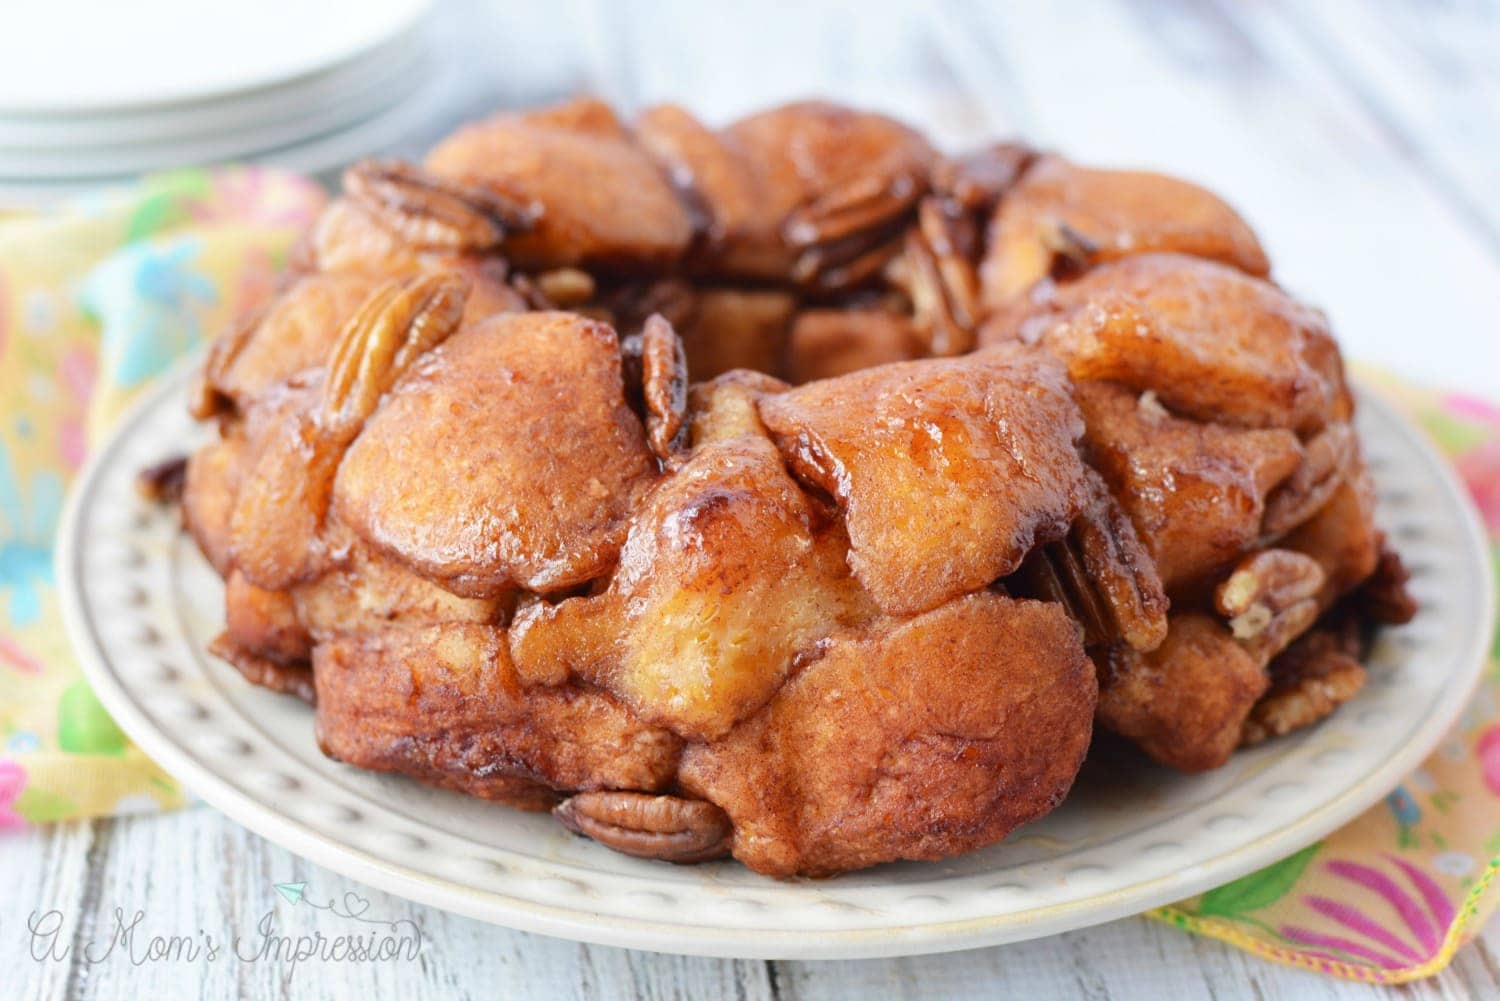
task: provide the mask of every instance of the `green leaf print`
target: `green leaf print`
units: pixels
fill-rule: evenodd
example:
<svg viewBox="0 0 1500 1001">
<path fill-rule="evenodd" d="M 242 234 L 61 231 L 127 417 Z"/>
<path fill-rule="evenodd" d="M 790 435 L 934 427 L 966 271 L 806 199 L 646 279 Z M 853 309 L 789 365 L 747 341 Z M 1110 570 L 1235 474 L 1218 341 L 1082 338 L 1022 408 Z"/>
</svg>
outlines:
<svg viewBox="0 0 1500 1001">
<path fill-rule="evenodd" d="M 1279 862 L 1209 892 L 1202 897 L 1198 910 L 1200 915 L 1233 917 L 1271 905 L 1289 892 L 1296 883 L 1322 844 L 1316 843 Z"/>
<path fill-rule="evenodd" d="M 83 680 L 76 682 L 64 691 L 59 701 L 58 740 L 60 748 L 70 753 L 112 755 L 124 754 L 127 739 Z"/>
<path fill-rule="evenodd" d="M 131 242 L 157 234 L 188 219 L 188 206 L 192 199 L 205 197 L 211 190 L 210 178 L 205 171 L 195 168 L 187 168 L 152 178 L 148 188 L 149 192 L 138 205 L 126 224 L 126 241 Z"/>
<path fill-rule="evenodd" d="M 29 822 L 36 823 L 47 823 L 69 818 L 77 813 L 77 807 L 73 802 L 58 794 L 38 789 L 33 786 L 22 791 L 13 804 L 14 811 Z"/>
<path fill-rule="evenodd" d="M 1489 431 L 1482 425 L 1459 417 L 1440 409 L 1431 409 L 1421 412 L 1421 422 L 1428 431 L 1449 454 L 1458 454 L 1468 451 L 1484 443 Z"/>
</svg>

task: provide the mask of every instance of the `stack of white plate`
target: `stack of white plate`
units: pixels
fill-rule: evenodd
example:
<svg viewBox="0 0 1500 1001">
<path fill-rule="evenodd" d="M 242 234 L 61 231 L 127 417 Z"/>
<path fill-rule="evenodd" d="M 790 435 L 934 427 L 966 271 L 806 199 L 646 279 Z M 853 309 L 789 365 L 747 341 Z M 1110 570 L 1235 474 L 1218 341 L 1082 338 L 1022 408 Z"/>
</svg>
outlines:
<svg viewBox="0 0 1500 1001">
<path fill-rule="evenodd" d="M 268 162 L 318 174 L 398 144 L 430 114 L 442 91 L 429 56 L 425 26 L 430 0 L 134 0 L 130 4 L 91 0 L 40 0 L 6 9 L 0 34 L 0 203 L 36 203 L 86 187 L 117 181 L 148 171 L 231 161 Z"/>
</svg>

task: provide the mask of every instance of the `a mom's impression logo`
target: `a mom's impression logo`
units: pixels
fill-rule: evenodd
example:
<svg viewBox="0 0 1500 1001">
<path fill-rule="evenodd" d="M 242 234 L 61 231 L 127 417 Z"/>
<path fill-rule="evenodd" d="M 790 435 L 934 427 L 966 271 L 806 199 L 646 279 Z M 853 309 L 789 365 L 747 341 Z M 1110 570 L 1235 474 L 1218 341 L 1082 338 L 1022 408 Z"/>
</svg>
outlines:
<svg viewBox="0 0 1500 1001">
<path fill-rule="evenodd" d="M 154 928 L 145 910 L 114 907 L 110 918 L 73 926 L 61 910 L 32 911 L 27 921 L 31 957 L 39 962 L 97 965 L 112 961 L 140 966 L 157 963 L 191 964 L 229 960 L 250 963 L 273 963 L 284 967 L 289 977 L 303 963 L 372 963 L 416 961 L 424 945 L 420 927 L 409 918 L 393 918 L 371 913 L 370 901 L 351 891 L 337 899 L 317 897 L 304 882 L 274 883 L 275 901 L 248 930 L 231 928 L 217 934 L 201 928 L 190 932 Z M 316 919 L 319 925 L 339 928 L 337 934 L 326 934 L 322 929 L 297 933 L 281 923 L 279 911 L 301 908 L 323 911 L 334 919 Z"/>
</svg>

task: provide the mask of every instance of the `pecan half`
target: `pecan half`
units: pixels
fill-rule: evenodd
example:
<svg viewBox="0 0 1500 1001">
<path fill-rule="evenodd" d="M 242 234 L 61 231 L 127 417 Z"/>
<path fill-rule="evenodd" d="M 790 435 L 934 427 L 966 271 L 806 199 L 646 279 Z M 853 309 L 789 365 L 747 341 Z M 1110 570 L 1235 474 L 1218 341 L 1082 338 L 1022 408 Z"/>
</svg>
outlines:
<svg viewBox="0 0 1500 1001">
<path fill-rule="evenodd" d="M 1366 670 L 1347 649 L 1347 643 L 1336 631 L 1320 629 L 1301 638 L 1271 664 L 1273 686 L 1252 709 L 1242 729 L 1240 746 L 1254 745 L 1270 738 L 1286 734 L 1325 718 L 1362 688 L 1366 679 Z"/>
<path fill-rule="evenodd" d="M 387 230 L 421 248 L 448 250 L 458 252 L 483 252 L 499 247 L 508 233 L 530 229 L 540 214 L 540 206 L 520 198 L 507 196 L 490 186 L 478 187 L 437 178 L 412 165 L 395 161 L 365 160 L 351 167 L 344 175 L 345 193 Z"/>
<path fill-rule="evenodd" d="M 1323 507 L 1342 483 L 1357 453 L 1357 441 L 1353 430 L 1347 423 L 1332 424 L 1304 444 L 1303 461 L 1288 479 L 1271 492 L 1267 499 L 1262 524 L 1262 538 L 1267 541 L 1279 538 L 1309 519 Z"/>
<path fill-rule="evenodd" d="M 1091 647 L 1121 642 L 1136 651 L 1153 651 L 1166 638 L 1168 601 L 1154 565 L 1130 521 L 1096 473 L 1089 471 L 1091 500 L 1076 519 L 1066 539 L 1036 549 L 1004 586 L 1019 596 L 1060 603 L 1082 630 L 1084 644 Z"/>
<path fill-rule="evenodd" d="M 899 222 L 893 231 L 889 226 L 874 232 L 858 232 L 834 241 L 814 245 L 799 254 L 792 266 L 791 277 L 794 283 L 826 292 L 840 292 L 859 286 L 880 274 L 899 253 L 904 243 Z"/>
<path fill-rule="evenodd" d="M 320 418 L 320 427 L 341 442 L 351 441 L 384 394 L 415 360 L 444 340 L 459 327 L 468 291 L 468 282 L 456 274 L 437 273 L 387 281 L 375 289 L 344 326 L 331 353 Z"/>
<path fill-rule="evenodd" d="M 1070 536 L 1071 544 L 1081 556 L 1087 575 L 1109 612 L 1113 625 L 1113 633 L 1133 649 L 1147 651 L 1155 649 L 1166 637 L 1168 601 L 1159 574 L 1128 516 L 1096 472 L 1088 470 L 1092 499 L 1074 524 Z"/>
<path fill-rule="evenodd" d="M 965 248 L 973 245 L 975 222 L 955 206 L 939 198 L 926 198 L 918 207 L 918 225 L 908 232 L 901 256 L 893 261 L 888 274 L 910 297 L 916 326 L 926 337 L 930 354 L 944 356 L 963 354 L 974 348 L 979 310 L 978 276 Z"/>
<path fill-rule="evenodd" d="M 904 214 L 926 190 L 926 178 L 913 171 L 898 171 L 889 175 L 874 173 L 864 175 L 835 188 L 793 211 L 787 219 L 783 231 L 784 238 L 793 248 L 827 244 L 883 228 Z"/>
<path fill-rule="evenodd" d="M 733 824 L 720 808 L 709 802 L 662 795 L 620 791 L 591 791 L 577 794 L 559 804 L 553 811 L 555 817 L 568 829 L 591 838 L 612 849 L 628 855 L 683 864 L 700 862 L 724 856 L 729 850 Z"/>
<path fill-rule="evenodd" d="M 659 314 L 653 314 L 645 323 L 641 336 L 643 395 L 645 408 L 648 443 L 657 457 L 665 463 L 670 463 L 681 457 L 687 447 L 686 413 L 688 374 L 686 354 L 682 342 L 669 322 Z"/>
<path fill-rule="evenodd" d="M 1317 597 L 1327 576 L 1316 560 L 1304 554 L 1288 550 L 1270 549 L 1246 557 L 1215 590 L 1215 603 L 1218 611 L 1227 618 L 1234 636 L 1249 653 L 1266 663 L 1311 626 L 1318 614 Z"/>
</svg>

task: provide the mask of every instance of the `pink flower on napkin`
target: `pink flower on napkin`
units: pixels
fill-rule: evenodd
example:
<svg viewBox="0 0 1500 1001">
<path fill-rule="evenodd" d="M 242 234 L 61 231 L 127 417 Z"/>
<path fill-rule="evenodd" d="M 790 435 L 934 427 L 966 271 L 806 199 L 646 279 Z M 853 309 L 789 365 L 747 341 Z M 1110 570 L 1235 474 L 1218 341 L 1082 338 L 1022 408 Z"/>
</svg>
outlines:
<svg viewBox="0 0 1500 1001">
<path fill-rule="evenodd" d="M 59 382 L 69 398 L 68 412 L 61 418 L 59 432 L 59 449 L 64 462 L 70 470 L 77 470 L 82 464 L 86 454 L 85 413 L 97 376 L 97 366 L 94 353 L 80 346 L 73 349 L 63 356 L 58 367 Z"/>
<path fill-rule="evenodd" d="M 1417 897 L 1401 886 L 1392 876 L 1370 865 L 1344 860 L 1329 862 L 1323 868 L 1327 873 L 1378 895 L 1399 918 L 1403 927 L 1395 930 L 1349 902 L 1316 895 L 1302 897 L 1302 904 L 1356 937 L 1288 924 L 1279 930 L 1288 941 L 1313 948 L 1309 954 L 1334 962 L 1362 961 L 1393 969 L 1420 964 L 1433 958 L 1439 951 L 1456 912 L 1443 889 L 1429 874 L 1407 861 L 1386 854 L 1385 861 L 1400 870 Z"/>
<path fill-rule="evenodd" d="M 13 810 L 13 806 L 20 796 L 26 785 L 26 773 L 18 763 L 8 760 L 0 760 L 0 829 L 16 829 L 26 826 L 25 820 Z"/>
<path fill-rule="evenodd" d="M 1500 533 L 1500 438 L 1486 442 L 1460 456 L 1456 461 L 1457 469 L 1474 499 L 1489 530 L 1493 533 Z"/>
<path fill-rule="evenodd" d="M 1480 764 L 1481 771 L 1486 787 L 1494 794 L 1500 797 L 1500 724 L 1490 726 L 1480 735 L 1475 748 L 1475 754 Z"/>
</svg>

